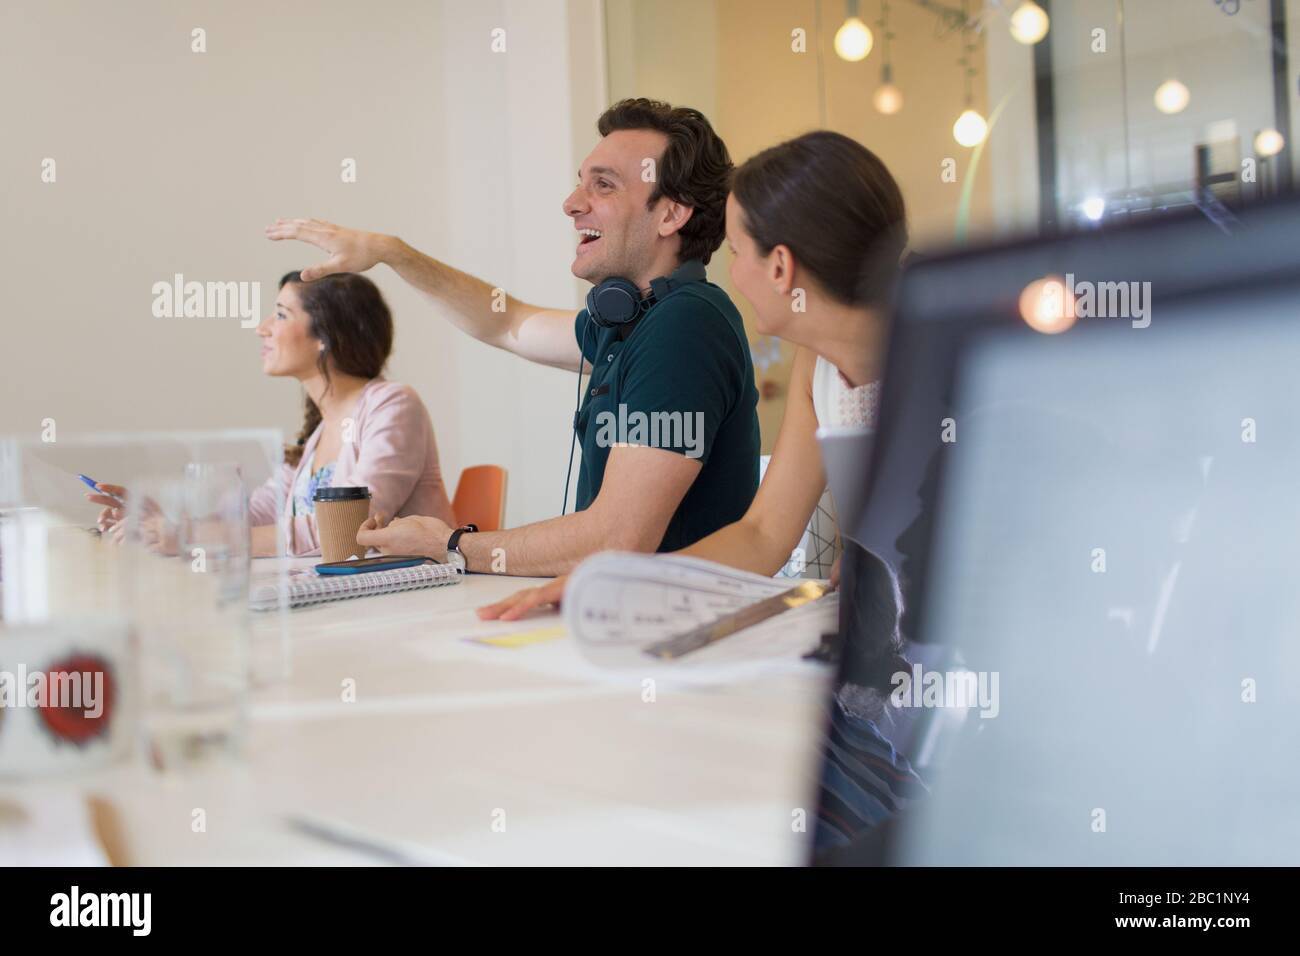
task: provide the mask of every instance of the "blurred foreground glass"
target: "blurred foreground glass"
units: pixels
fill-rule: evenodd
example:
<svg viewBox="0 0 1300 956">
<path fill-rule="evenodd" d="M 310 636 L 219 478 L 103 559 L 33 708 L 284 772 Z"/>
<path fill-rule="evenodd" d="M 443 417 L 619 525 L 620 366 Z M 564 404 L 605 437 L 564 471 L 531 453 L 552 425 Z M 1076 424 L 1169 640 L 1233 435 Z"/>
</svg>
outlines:
<svg viewBox="0 0 1300 956">
<path fill-rule="evenodd" d="M 240 480 L 239 505 L 247 510 L 246 493 L 282 472 L 283 436 L 276 430 L 232 430 L 222 431 L 120 433 L 60 437 L 57 442 L 28 438 L 0 438 L 0 506 L 39 508 L 57 525 L 85 529 L 93 527 L 101 506 L 87 501 L 87 489 L 77 476 L 83 473 L 103 482 L 125 486 L 129 502 L 142 480 L 164 476 L 189 479 L 184 514 L 198 516 L 214 511 L 232 513 L 236 475 Z M 254 685 L 263 687 L 288 678 L 291 666 L 288 605 L 278 610 L 257 614 L 250 649 L 250 664 Z M 180 528 L 181 507 L 173 515 L 177 523 L 173 552 L 179 552 L 183 545 L 201 547 L 209 569 L 222 568 L 222 583 L 233 590 L 244 569 L 242 557 L 229 569 L 226 564 L 247 548 L 247 539 L 225 540 L 217 527 Z M 119 586 L 69 595 L 89 613 L 116 606 L 125 592 Z M 264 558 L 254 562 L 260 583 L 279 586 L 284 576 L 284 562 Z M 273 495 L 274 515 L 263 520 L 276 528 L 277 552 L 284 553 L 284 533 L 281 520 L 282 494 Z M 104 548 L 104 557 L 120 555 L 120 548 Z"/>
<path fill-rule="evenodd" d="M 135 690 L 136 662 L 129 624 L 118 603 L 118 566 L 111 556 L 103 555 L 104 543 L 80 528 L 60 524 L 40 508 L 0 508 L 0 780 L 31 778 L 94 770 L 129 756 L 135 733 L 138 696 Z"/>
<path fill-rule="evenodd" d="M 237 466 L 221 463 L 187 464 L 184 477 L 150 477 L 136 481 L 130 492 L 124 551 L 126 599 L 124 603 L 136 627 L 140 648 L 143 730 L 146 754 L 156 769 L 170 770 L 240 755 L 246 731 L 249 678 L 249 624 L 246 598 L 249 572 L 249 523 L 242 481 Z"/>
</svg>

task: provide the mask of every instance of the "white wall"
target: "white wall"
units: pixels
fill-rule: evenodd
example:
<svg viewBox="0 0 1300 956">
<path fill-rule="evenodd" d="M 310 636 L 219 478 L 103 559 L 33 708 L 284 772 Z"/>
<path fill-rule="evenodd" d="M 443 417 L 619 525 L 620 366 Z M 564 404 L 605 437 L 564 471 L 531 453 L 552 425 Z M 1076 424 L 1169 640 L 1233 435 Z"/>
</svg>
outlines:
<svg viewBox="0 0 1300 956">
<path fill-rule="evenodd" d="M 142 0 L 128 4 L 16 2 L 0 7 L 0 88 L 7 90 L 5 149 L 0 152 L 0 252 L 5 264 L 3 381 L 0 432 L 36 437 L 45 418 L 55 418 L 60 436 L 107 430 L 277 426 L 296 434 L 302 402 L 296 383 L 261 376 L 255 335 L 231 319 L 158 319 L 151 316 L 152 284 L 177 272 L 201 281 L 261 281 L 263 311 L 270 309 L 278 276 L 317 257 L 308 247 L 265 242 L 261 228 L 276 216 L 313 216 L 392 233 L 527 300 L 578 308 L 581 288 L 569 273 L 572 232 L 560 209 L 604 99 L 601 63 L 591 50 L 601 30 L 598 0 L 403 0 L 360 7 L 344 0 L 275 3 Z M 451 482 L 469 463 L 500 462 L 512 472 L 508 522 L 518 524 L 557 513 L 563 487 L 574 377 L 534 367 L 474 342 L 430 316 L 417 294 L 382 267 L 372 273 L 396 314 L 397 342 L 389 377 L 415 385 L 433 412 L 443 463 Z M 491 53 L 490 30 L 506 28 L 507 52 Z M 340 182 L 340 162 L 356 158 L 358 182 Z M 190 52 L 194 27 L 207 30 L 207 53 Z M 57 162 L 57 183 L 41 183 L 43 158 Z"/>
</svg>

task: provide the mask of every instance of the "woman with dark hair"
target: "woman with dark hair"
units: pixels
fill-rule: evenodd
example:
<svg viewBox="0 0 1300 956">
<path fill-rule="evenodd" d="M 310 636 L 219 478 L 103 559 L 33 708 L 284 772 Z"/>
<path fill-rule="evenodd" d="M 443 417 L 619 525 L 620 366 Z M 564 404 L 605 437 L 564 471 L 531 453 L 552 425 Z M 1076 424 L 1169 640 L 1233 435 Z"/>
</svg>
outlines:
<svg viewBox="0 0 1300 956">
<path fill-rule="evenodd" d="M 733 284 L 753 305 L 757 330 L 797 345 L 789 397 L 771 461 L 753 503 L 744 516 L 680 552 L 763 574 L 773 574 L 787 562 L 827 485 L 816 436 L 818 428 L 873 427 L 887 332 L 887 308 L 907 240 L 904 202 L 897 184 L 880 159 L 858 142 L 835 132 L 817 130 L 763 151 L 736 169 L 725 215 Z M 839 686 L 832 711 L 816 838 L 819 849 L 844 843 L 885 819 L 926 787 L 877 725 L 894 673 L 910 671 L 900 652 L 901 600 L 893 570 L 873 553 L 850 546 L 841 606 L 846 653 L 854 656 L 851 672 L 864 683 Z M 480 617 L 510 619 L 563 598 L 563 577 L 541 588 L 529 589 L 480 610 Z"/>
<path fill-rule="evenodd" d="M 363 275 L 343 272 L 305 283 L 297 271 L 282 277 L 274 311 L 258 325 L 264 374 L 297 378 L 305 390 L 305 417 L 296 442 L 286 446 L 283 468 L 252 494 L 249 504 L 253 555 L 275 556 L 277 503 L 284 523 L 289 554 L 310 555 L 320 551 L 312 497 L 321 486 L 367 486 L 371 492 L 371 515 L 431 515 L 456 524 L 442 477 L 430 416 L 413 388 L 388 381 L 381 376 L 393 347 L 393 318 L 378 288 Z M 91 500 L 107 505 L 99 517 L 102 531 L 119 524 L 124 510 L 109 497 L 90 495 Z M 100 489 L 124 496 L 126 489 L 101 483 Z"/>
</svg>

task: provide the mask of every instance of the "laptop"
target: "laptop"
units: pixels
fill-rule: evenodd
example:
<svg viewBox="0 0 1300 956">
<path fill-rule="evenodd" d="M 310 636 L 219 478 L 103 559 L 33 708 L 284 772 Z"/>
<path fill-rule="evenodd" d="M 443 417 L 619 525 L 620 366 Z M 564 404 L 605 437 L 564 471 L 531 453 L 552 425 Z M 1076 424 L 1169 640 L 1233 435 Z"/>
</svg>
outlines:
<svg viewBox="0 0 1300 956">
<path fill-rule="evenodd" d="M 903 575 L 905 635 L 920 646 L 945 645 L 961 657 L 961 684 L 946 669 L 933 674 L 934 699 L 907 693 L 906 704 L 962 719 L 942 721 L 952 739 L 926 777 L 930 792 L 874 832 L 860 834 L 835 860 L 916 865 L 1279 865 L 1300 863 L 1300 769 L 1290 757 L 1300 749 L 1300 641 L 1295 633 L 1300 614 L 1300 404 L 1295 397 L 1300 354 L 1300 204 L 1291 199 L 1245 209 L 1228 232 L 1192 214 L 1118 230 L 1001 246 L 931 259 L 903 277 L 878 424 L 858 514 L 841 516 L 853 539 L 895 563 Z M 1045 335 L 1024 318 L 1023 293 L 1046 277 L 1060 277 L 1077 307 L 1068 330 Z M 853 678 L 851 649 L 842 656 L 841 681 Z"/>
</svg>

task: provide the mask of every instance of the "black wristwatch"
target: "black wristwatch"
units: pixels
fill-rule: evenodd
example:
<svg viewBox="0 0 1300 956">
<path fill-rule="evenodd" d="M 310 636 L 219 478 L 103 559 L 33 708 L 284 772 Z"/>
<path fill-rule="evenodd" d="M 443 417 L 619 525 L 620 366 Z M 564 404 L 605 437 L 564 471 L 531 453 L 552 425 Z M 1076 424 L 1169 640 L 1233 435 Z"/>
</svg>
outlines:
<svg viewBox="0 0 1300 956">
<path fill-rule="evenodd" d="M 464 533 L 474 533 L 479 530 L 475 524 L 466 524 L 453 531 L 448 540 L 446 548 L 447 563 L 455 567 L 462 573 L 467 573 L 467 564 L 465 556 L 458 548 L 460 539 Z"/>
</svg>

